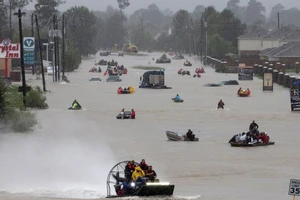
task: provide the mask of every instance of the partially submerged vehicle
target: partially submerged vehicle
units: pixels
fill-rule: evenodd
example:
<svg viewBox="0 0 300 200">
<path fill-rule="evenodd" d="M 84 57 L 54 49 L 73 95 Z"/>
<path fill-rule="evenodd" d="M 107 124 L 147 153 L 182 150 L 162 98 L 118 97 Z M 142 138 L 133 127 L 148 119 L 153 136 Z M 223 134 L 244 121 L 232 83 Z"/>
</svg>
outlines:
<svg viewBox="0 0 300 200">
<path fill-rule="evenodd" d="M 135 182 L 131 181 L 128 183 L 131 187 L 131 189 L 121 193 L 119 192 L 122 187 L 124 183 L 128 182 L 125 177 L 126 177 L 126 166 L 129 161 L 124 161 L 117 163 L 110 171 L 107 177 L 107 198 L 127 197 L 132 196 L 172 196 L 174 191 L 175 185 L 171 185 L 170 183 L 166 182 L 147 182 L 141 186 L 137 186 Z M 138 163 L 135 163 L 136 166 L 138 166 Z"/>
<path fill-rule="evenodd" d="M 184 59 L 184 56 L 180 54 L 176 54 L 175 57 L 174 57 L 171 59 L 178 60 Z"/>
<path fill-rule="evenodd" d="M 221 87 L 221 85 L 220 84 L 212 83 L 207 83 L 209 84 L 205 84 L 204 87 Z"/>
<path fill-rule="evenodd" d="M 140 77 L 140 84 L 139 88 L 160 89 L 172 89 L 171 87 L 167 87 L 165 84 L 165 76 L 164 71 L 160 70 L 160 71 L 153 70 L 155 71 L 149 71 L 144 73 L 142 77 Z"/>
<path fill-rule="evenodd" d="M 171 141 L 191 141 L 191 142 L 193 141 L 199 141 L 199 138 L 195 137 L 195 139 L 193 140 L 192 141 L 183 134 L 171 131 L 166 131 L 167 138 Z"/>
<path fill-rule="evenodd" d="M 119 75 L 120 74 L 109 74 L 108 78 L 105 80 L 108 82 L 121 82 L 122 80 Z"/>
<path fill-rule="evenodd" d="M 99 65 L 103 65 L 103 66 L 108 64 L 108 62 L 106 60 L 102 59 L 96 64 Z"/>
<path fill-rule="evenodd" d="M 115 117 L 118 119 L 131 119 L 131 111 L 124 111 L 124 116 L 120 115 L 122 114 L 120 113 Z"/>
<path fill-rule="evenodd" d="M 227 80 L 229 81 L 224 81 L 220 82 L 220 85 L 239 85 L 238 81 L 234 80 Z"/>
<path fill-rule="evenodd" d="M 110 54 L 110 52 L 108 51 L 104 51 L 106 52 L 100 52 L 100 56 L 109 56 Z"/>
<path fill-rule="evenodd" d="M 172 98 L 172 101 L 176 103 L 181 103 L 185 101 L 182 99 L 177 100 L 174 98 Z"/>
<path fill-rule="evenodd" d="M 89 79 L 89 81 L 94 82 L 96 81 L 101 82 L 101 78 L 97 77 L 96 77 Z"/>
</svg>

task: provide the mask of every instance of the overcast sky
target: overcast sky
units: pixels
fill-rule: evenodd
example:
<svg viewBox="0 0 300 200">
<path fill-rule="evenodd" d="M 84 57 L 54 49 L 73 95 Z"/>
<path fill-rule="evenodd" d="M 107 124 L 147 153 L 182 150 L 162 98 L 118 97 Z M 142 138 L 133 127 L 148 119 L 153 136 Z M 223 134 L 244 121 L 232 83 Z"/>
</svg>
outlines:
<svg viewBox="0 0 300 200">
<path fill-rule="evenodd" d="M 192 11 L 196 5 L 202 5 L 207 6 L 212 5 L 216 7 L 216 9 L 221 10 L 225 8 L 227 4 L 228 0 L 130 0 L 131 5 L 124 11 L 127 13 L 131 13 L 140 8 L 144 8 L 153 3 L 157 4 L 160 9 L 164 9 L 168 8 L 172 10 L 172 11 L 176 11 L 180 9 L 184 9 Z M 108 5 L 112 5 L 114 7 L 118 7 L 117 0 L 66 0 L 66 4 L 62 5 L 59 10 L 65 10 L 72 6 L 79 6 L 83 5 L 93 10 L 105 10 Z M 287 8 L 295 7 L 300 8 L 300 0 L 257 0 L 262 2 L 269 12 L 270 8 L 279 2 Z M 240 0 L 241 5 L 247 5 L 250 0 Z"/>
</svg>

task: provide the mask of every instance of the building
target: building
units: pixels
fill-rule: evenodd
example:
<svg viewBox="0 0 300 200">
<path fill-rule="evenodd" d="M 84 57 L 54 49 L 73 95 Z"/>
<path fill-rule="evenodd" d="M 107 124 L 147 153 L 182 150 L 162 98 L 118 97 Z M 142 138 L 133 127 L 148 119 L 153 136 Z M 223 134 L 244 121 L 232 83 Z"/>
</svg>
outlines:
<svg viewBox="0 0 300 200">
<path fill-rule="evenodd" d="M 239 55 L 256 55 L 260 54 L 260 52 L 266 49 L 274 48 L 278 48 L 285 44 L 289 43 L 290 42 L 300 42 L 300 31 L 298 28 L 286 27 L 282 27 L 282 28 L 271 31 L 270 32 L 265 30 L 251 30 L 238 38 L 238 47 Z"/>
</svg>

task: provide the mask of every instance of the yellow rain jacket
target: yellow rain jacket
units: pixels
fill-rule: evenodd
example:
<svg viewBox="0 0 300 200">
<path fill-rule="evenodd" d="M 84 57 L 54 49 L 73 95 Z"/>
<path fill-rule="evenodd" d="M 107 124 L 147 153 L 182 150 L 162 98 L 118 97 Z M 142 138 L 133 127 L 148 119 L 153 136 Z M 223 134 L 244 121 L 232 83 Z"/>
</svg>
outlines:
<svg viewBox="0 0 300 200">
<path fill-rule="evenodd" d="M 144 172 L 140 167 L 141 166 L 137 166 L 135 169 L 135 170 L 132 175 L 132 180 L 135 181 L 137 181 L 135 180 L 139 177 L 145 177 L 145 173 Z"/>
<path fill-rule="evenodd" d="M 135 91 L 134 87 L 130 86 L 129 89 L 130 94 L 131 93 L 135 93 Z"/>
</svg>

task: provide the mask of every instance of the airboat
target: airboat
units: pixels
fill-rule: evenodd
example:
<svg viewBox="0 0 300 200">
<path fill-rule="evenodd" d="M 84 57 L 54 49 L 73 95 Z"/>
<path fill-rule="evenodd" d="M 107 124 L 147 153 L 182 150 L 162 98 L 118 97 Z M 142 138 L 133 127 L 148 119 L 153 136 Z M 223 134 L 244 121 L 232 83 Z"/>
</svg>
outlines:
<svg viewBox="0 0 300 200">
<path fill-rule="evenodd" d="M 122 188 L 122 184 L 126 181 L 125 176 L 125 168 L 128 162 L 131 162 L 129 161 L 124 161 L 117 163 L 110 171 L 107 178 L 107 197 L 105 198 L 113 198 L 131 196 L 172 196 L 174 191 L 175 185 L 172 185 L 168 182 L 148 182 L 140 187 L 135 187 L 135 183 L 134 182 L 130 182 L 132 189 L 130 193 L 124 193 L 121 195 L 117 192 Z M 136 167 L 139 164 L 135 162 Z"/>
</svg>

